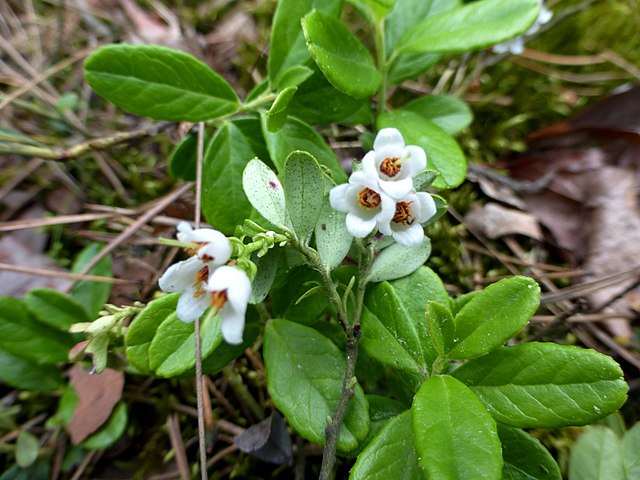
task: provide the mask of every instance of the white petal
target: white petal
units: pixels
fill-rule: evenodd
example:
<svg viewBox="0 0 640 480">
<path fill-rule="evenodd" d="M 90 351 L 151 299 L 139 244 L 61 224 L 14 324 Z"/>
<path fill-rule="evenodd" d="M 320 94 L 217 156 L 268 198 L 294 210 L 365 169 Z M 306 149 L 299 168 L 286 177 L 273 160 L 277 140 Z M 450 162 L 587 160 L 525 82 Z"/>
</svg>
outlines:
<svg viewBox="0 0 640 480">
<path fill-rule="evenodd" d="M 417 207 L 414 211 L 415 216 L 418 223 L 424 223 L 436 214 L 437 210 L 435 202 L 430 194 L 425 192 L 419 192 L 415 194 L 416 198 Z"/>
<path fill-rule="evenodd" d="M 176 311 L 178 318 L 185 323 L 189 323 L 194 321 L 202 315 L 209 305 L 210 296 L 206 294 L 200 295 L 196 298 L 194 288 L 189 288 L 180 296 Z"/>
<path fill-rule="evenodd" d="M 197 253 L 198 257 L 211 264 L 212 267 L 223 265 L 230 259 L 232 251 L 231 243 L 225 235 L 215 230 L 207 229 L 209 233 L 205 236 L 210 239 L 204 246 L 199 249 Z"/>
<path fill-rule="evenodd" d="M 334 209 L 345 213 L 350 211 L 351 205 L 347 198 L 349 189 L 350 189 L 351 185 L 347 184 L 342 184 L 332 188 L 329 193 L 330 206 Z"/>
<path fill-rule="evenodd" d="M 380 130 L 375 138 L 373 147 L 376 152 L 385 148 L 401 149 L 405 146 L 404 140 L 401 134 L 397 129 L 393 128 L 385 128 Z"/>
<path fill-rule="evenodd" d="M 190 257 L 190 258 L 172 265 L 168 268 L 160 278 L 158 282 L 161 290 L 168 292 L 172 292 L 183 291 L 193 285 L 196 273 L 206 265 L 201 260 L 196 257 Z"/>
<path fill-rule="evenodd" d="M 537 20 L 537 23 L 543 25 L 549 22 L 553 16 L 553 12 L 549 9 L 543 6 L 541 9 L 541 11 Z"/>
<path fill-rule="evenodd" d="M 376 157 L 377 156 L 375 151 L 370 151 L 363 157 L 362 162 L 362 170 L 365 174 L 371 176 L 376 177 L 378 176 L 377 167 L 375 163 Z"/>
<path fill-rule="evenodd" d="M 378 222 L 390 222 L 395 214 L 396 205 L 396 201 L 390 197 L 382 193 L 381 198 L 381 210 L 376 217 Z"/>
<path fill-rule="evenodd" d="M 424 238 L 424 232 L 422 227 L 419 223 L 415 223 L 407 229 L 405 229 L 394 231 L 392 235 L 396 242 L 405 247 L 408 248 L 416 247 L 422 243 Z"/>
<path fill-rule="evenodd" d="M 245 305 L 245 309 L 241 311 L 236 311 L 229 305 L 227 306 L 219 313 L 221 321 L 221 330 L 223 337 L 227 343 L 236 345 L 243 343 L 243 334 L 245 322 L 246 304 Z"/>
<path fill-rule="evenodd" d="M 406 154 L 410 156 L 402 165 L 402 170 L 404 174 L 405 168 L 407 171 L 405 175 L 412 177 L 426 168 L 427 163 L 426 160 L 426 154 L 423 148 L 418 146 L 410 145 L 405 148 Z"/>
<path fill-rule="evenodd" d="M 193 229 L 189 222 L 184 221 L 180 221 L 177 226 L 177 234 L 176 236 L 179 241 L 187 243 L 192 241 L 191 236 L 193 232 Z"/>
<path fill-rule="evenodd" d="M 377 224 L 379 230 L 382 234 L 387 235 L 392 235 L 393 233 L 392 229 L 391 228 L 391 223 L 388 219 L 388 221 L 378 221 Z"/>
<path fill-rule="evenodd" d="M 397 201 L 401 200 L 409 194 L 414 188 L 412 178 L 406 178 L 401 180 L 395 181 L 388 181 L 380 180 L 380 184 L 383 192 L 392 198 Z"/>
<path fill-rule="evenodd" d="M 349 184 L 357 187 L 361 186 L 365 186 L 377 192 L 381 191 L 380 190 L 378 176 L 375 170 L 367 172 L 363 171 L 352 172 L 349 180 Z"/>
<path fill-rule="evenodd" d="M 370 219 L 364 219 L 353 213 L 348 213 L 346 217 L 346 226 L 349 233 L 353 236 L 359 238 L 364 238 L 372 232 L 376 225 L 377 221 L 375 216 Z"/>
</svg>

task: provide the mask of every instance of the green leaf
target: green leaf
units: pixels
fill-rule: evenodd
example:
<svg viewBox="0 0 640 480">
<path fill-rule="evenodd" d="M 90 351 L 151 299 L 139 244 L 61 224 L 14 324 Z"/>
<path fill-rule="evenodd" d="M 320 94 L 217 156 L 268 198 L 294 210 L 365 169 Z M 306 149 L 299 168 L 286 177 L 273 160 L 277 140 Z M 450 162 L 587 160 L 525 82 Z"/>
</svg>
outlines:
<svg viewBox="0 0 640 480">
<path fill-rule="evenodd" d="M 271 289 L 275 278 L 280 260 L 282 250 L 279 248 L 272 248 L 263 256 L 252 259 L 256 265 L 258 270 L 256 275 L 252 283 L 252 289 L 250 303 L 255 304 L 262 302 L 266 297 Z"/>
<path fill-rule="evenodd" d="M 627 431 L 623 438 L 624 460 L 625 469 L 628 480 L 640 478 L 640 423 L 636 423 L 632 428 Z"/>
<path fill-rule="evenodd" d="M 431 251 L 431 245 L 428 237 L 424 237 L 423 243 L 415 247 L 407 248 L 399 244 L 395 243 L 381 251 L 377 258 L 373 262 L 368 275 L 368 281 L 375 282 L 397 279 L 410 274 L 422 266 L 429 256 Z"/>
<path fill-rule="evenodd" d="M 477 397 L 467 386 L 450 376 L 434 376 L 424 382 L 415 396 L 411 411 L 415 447 L 418 454 L 419 467 L 431 478 L 438 478 L 450 480 L 467 479 L 500 480 L 502 476 L 502 454 L 495 421 Z"/>
<path fill-rule="evenodd" d="M 287 110 L 289 103 L 297 91 L 297 86 L 290 86 L 281 91 L 266 114 L 266 124 L 269 132 L 275 132 L 281 129 L 287 121 Z"/>
<path fill-rule="evenodd" d="M 324 196 L 324 184 L 322 172 L 315 158 L 309 153 L 302 151 L 294 151 L 288 157 L 285 163 L 284 178 L 285 200 L 288 215 L 294 230 L 298 237 L 304 241 L 314 230 L 319 217 Z"/>
<path fill-rule="evenodd" d="M 39 321 L 56 329 L 61 330 L 66 332 L 71 324 L 92 321 L 84 308 L 70 297 L 62 293 L 55 290 L 42 288 L 32 290 L 25 296 L 24 301 L 28 309 Z"/>
<path fill-rule="evenodd" d="M 635 478 L 625 475 L 622 443 L 612 430 L 605 427 L 593 427 L 583 434 L 573 446 L 569 461 L 569 480 L 623 480 Z"/>
<path fill-rule="evenodd" d="M 397 50 L 402 51 L 446 53 L 462 53 L 487 47 L 507 40 L 526 31 L 533 23 L 541 10 L 537 0 L 480 0 L 428 18 L 417 24 L 404 33 L 398 43 Z"/>
<path fill-rule="evenodd" d="M 360 454 L 349 476 L 349 480 L 417 480 L 422 478 L 418 465 L 418 457 L 413 444 L 413 432 L 410 410 L 391 419 L 375 438 Z"/>
<path fill-rule="evenodd" d="M 50 364 L 40 365 L 33 360 L 10 354 L 0 349 L 0 380 L 5 384 L 18 389 L 32 391 L 52 391 L 57 389 L 64 385 L 64 379 L 61 371 L 57 366 Z"/>
<path fill-rule="evenodd" d="M 428 372 L 437 354 L 430 341 L 426 323 L 426 304 L 431 300 L 446 302 L 448 295 L 442 282 L 432 270 L 426 267 L 421 267 L 409 276 L 392 282 L 383 282 L 371 289 L 365 298 L 365 308 L 363 312 L 361 348 L 373 358 L 390 367 L 411 373 L 421 378 Z"/>
<path fill-rule="evenodd" d="M 448 307 L 441 303 L 434 301 L 429 301 L 427 305 L 427 310 L 426 321 L 429 334 L 429 339 L 440 356 L 446 355 L 453 346 L 455 335 L 455 322 L 452 314 Z"/>
<path fill-rule="evenodd" d="M 311 55 L 318 66 L 332 85 L 337 89 L 356 98 L 368 97 L 376 93 L 382 81 L 382 76 L 378 70 L 370 53 L 364 45 L 337 19 L 316 10 L 305 16 L 302 20 L 302 25 L 308 48 Z"/>
<path fill-rule="evenodd" d="M 290 320 L 308 324 L 313 323 L 330 305 L 326 295 L 315 295 L 306 298 L 298 303 L 295 302 L 309 290 L 310 286 L 320 284 L 322 279 L 318 272 L 305 266 L 299 266 L 288 269 L 282 268 L 278 274 L 270 295 L 271 302 L 274 316 L 284 317 Z"/>
<path fill-rule="evenodd" d="M 266 324 L 264 346 L 264 357 L 267 374 L 268 389 L 275 405 L 285 416 L 300 435 L 312 442 L 323 445 L 325 441 L 325 432 L 327 417 L 334 415 L 341 392 L 346 362 L 343 355 L 331 340 L 309 327 L 285 320 L 275 319 Z M 337 447 L 339 452 L 348 452 L 357 448 L 359 442 L 366 437 L 369 427 L 368 404 L 360 385 L 355 385 L 355 394 L 350 401 L 338 438 Z"/>
<path fill-rule="evenodd" d="M 473 115 L 470 109 L 465 102 L 456 97 L 445 95 L 427 95 L 410 102 L 403 107 L 403 110 L 414 112 L 443 129 L 447 134 L 454 135 L 463 130 L 470 125 L 473 119 Z"/>
<path fill-rule="evenodd" d="M 145 45 L 112 44 L 98 48 L 84 62 L 85 78 L 94 91 L 113 103 L 137 115 L 150 117 L 159 120 L 196 122 L 212 119 L 237 112 L 240 108 L 240 103 L 233 89 L 223 78 L 201 61 L 189 54 L 161 46 Z"/>
<path fill-rule="evenodd" d="M 438 63 L 443 58 L 441 54 L 410 52 L 405 52 L 398 55 L 394 60 L 389 69 L 388 77 L 391 84 L 399 84 L 405 81 L 413 79 Z"/>
<path fill-rule="evenodd" d="M 95 432 L 85 439 L 80 445 L 87 449 L 94 450 L 104 450 L 112 445 L 124 434 L 128 421 L 127 404 L 121 401 L 115 407 L 106 423 Z"/>
<path fill-rule="evenodd" d="M 370 425 L 369 431 L 365 440 L 361 445 L 368 445 L 389 422 L 394 417 L 406 411 L 406 407 L 397 401 L 385 396 L 372 394 L 367 394 L 366 396 L 369 407 Z"/>
<path fill-rule="evenodd" d="M 205 218 L 210 225 L 226 234 L 233 234 L 236 226 L 241 224 L 252 214 L 252 206 L 242 188 L 244 170 L 252 159 L 265 155 L 265 147 L 259 143 L 261 139 L 261 128 L 258 121 L 254 119 L 238 119 L 223 124 L 210 143 L 204 155 L 203 168 L 202 205 L 202 211 Z"/>
<path fill-rule="evenodd" d="M 143 373 L 150 373 L 152 370 L 149 363 L 149 348 L 159 325 L 163 322 L 170 316 L 175 314 L 176 308 L 180 293 L 175 293 L 162 296 L 150 302 L 139 315 L 137 315 L 130 325 L 125 338 L 126 348 L 126 353 L 130 364 Z"/>
<path fill-rule="evenodd" d="M 297 65 L 289 68 L 282 74 L 279 80 L 278 84 L 278 88 L 284 91 L 291 87 L 297 87 L 308 79 L 314 72 L 311 68 L 301 65 Z"/>
<path fill-rule="evenodd" d="M 589 424 L 617 410 L 625 401 L 628 388 L 619 365 L 612 359 L 593 350 L 547 343 L 534 342 L 510 347 L 501 347 L 456 369 L 452 375 L 467 385 L 480 397 L 497 421 L 510 425 L 523 428 L 552 428 L 564 426 Z"/>
<path fill-rule="evenodd" d="M 562 476 L 558 465 L 547 449 L 537 439 L 520 429 L 498 424 L 498 432 L 501 443 L 504 463 L 502 480 L 561 480 Z"/>
<path fill-rule="evenodd" d="M 33 319 L 30 315 L 24 303 L 17 299 L 6 297 L 0 297 L 0 351 L 38 363 L 54 363 L 66 360 L 69 349 L 74 343 L 71 335 L 54 329 Z"/>
<path fill-rule="evenodd" d="M 342 212 L 337 211 L 331 207 L 328 194 L 324 198 L 320 215 L 315 230 L 316 248 L 322 262 L 327 268 L 330 271 L 336 268 L 342 261 L 346 257 L 353 242 L 353 238 L 346 229 L 346 214 Z"/>
<path fill-rule="evenodd" d="M 422 147 L 427 155 L 427 168 L 439 172 L 440 176 L 435 179 L 433 186 L 439 189 L 453 188 L 459 185 L 464 181 L 466 174 L 466 161 L 463 153 L 454 139 L 441 128 L 414 112 L 402 110 L 395 110 L 382 114 L 378 119 L 377 125 L 379 129 L 390 127 L 397 128 L 402 134 L 406 143 Z"/>
<path fill-rule="evenodd" d="M 279 0 L 273 21 L 269 51 L 269 60 L 268 64 L 269 80 L 274 88 L 281 89 L 287 87 L 291 68 L 303 66 L 311 60 L 305 42 L 301 25 L 302 18 L 314 8 L 330 15 L 337 17 L 342 9 L 343 0 Z"/>
<path fill-rule="evenodd" d="M 493 349 L 502 345 L 508 340 L 521 331 L 539 306 L 540 292 L 540 287 L 532 278 L 520 276 L 513 276 L 499 281 L 485 288 L 465 305 L 455 317 L 455 333 L 454 346 L 450 351 L 447 357 L 457 359 L 468 359 L 484 355 Z"/>
<path fill-rule="evenodd" d="M 273 224 L 282 228 L 288 224 L 287 220 L 285 202 L 285 195 L 281 184 L 277 176 L 268 166 L 256 158 L 248 163 L 244 169 L 242 176 L 242 182 L 244 193 L 253 207 L 266 219 Z"/>
<path fill-rule="evenodd" d="M 16 442 L 16 449 L 15 456 L 17 465 L 23 468 L 28 467 L 34 463 L 38 456 L 39 450 L 39 442 L 38 438 L 29 432 L 21 429 Z"/>
<path fill-rule="evenodd" d="M 90 318 L 96 318 L 108 300 L 112 289 L 112 284 L 108 282 L 86 281 L 80 281 L 71 289 L 70 296 L 86 309 Z M 74 260 L 71 270 L 72 273 L 79 273 L 83 270 L 84 266 L 88 264 L 103 247 L 100 243 L 91 243 L 84 248 Z M 112 265 L 111 256 L 109 254 L 97 263 L 87 274 L 108 277 L 112 277 Z"/>
<path fill-rule="evenodd" d="M 173 177 L 188 181 L 193 181 L 196 179 L 197 157 L 198 131 L 187 134 L 178 145 L 176 145 L 169 158 L 169 172 Z M 207 150 L 209 144 L 212 138 L 210 134 L 204 131 L 203 153 Z"/>
<path fill-rule="evenodd" d="M 319 164 L 327 168 L 336 183 L 342 183 L 347 181 L 347 177 L 334 152 L 314 129 L 305 123 L 294 118 L 289 118 L 284 127 L 277 132 L 269 132 L 266 126 L 266 121 L 263 116 L 263 131 L 269 153 L 278 171 L 282 173 L 287 158 L 294 151 L 304 151 L 309 153 L 317 160 Z"/>
</svg>

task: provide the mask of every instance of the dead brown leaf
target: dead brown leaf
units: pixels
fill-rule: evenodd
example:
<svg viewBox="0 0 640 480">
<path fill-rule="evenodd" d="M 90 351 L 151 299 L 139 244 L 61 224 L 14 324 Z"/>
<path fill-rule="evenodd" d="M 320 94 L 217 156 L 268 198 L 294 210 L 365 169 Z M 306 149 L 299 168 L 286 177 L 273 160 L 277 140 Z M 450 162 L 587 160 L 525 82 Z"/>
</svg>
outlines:
<svg viewBox="0 0 640 480">
<path fill-rule="evenodd" d="M 490 238 L 498 238 L 506 235 L 519 234 L 539 240 L 542 240 L 542 233 L 535 217 L 528 213 L 513 209 L 506 208 L 496 203 L 490 202 L 483 205 L 474 204 L 465 217 L 465 222 L 485 235 Z"/>
</svg>

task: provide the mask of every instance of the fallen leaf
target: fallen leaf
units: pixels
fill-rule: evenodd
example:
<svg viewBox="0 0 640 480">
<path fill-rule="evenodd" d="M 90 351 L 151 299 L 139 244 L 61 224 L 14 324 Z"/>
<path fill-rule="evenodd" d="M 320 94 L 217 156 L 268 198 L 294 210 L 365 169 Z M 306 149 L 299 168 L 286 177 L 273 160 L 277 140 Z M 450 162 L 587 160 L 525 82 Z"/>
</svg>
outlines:
<svg viewBox="0 0 640 480">
<path fill-rule="evenodd" d="M 279 412 L 275 412 L 264 420 L 250 427 L 235 437 L 234 442 L 240 450 L 263 461 L 279 465 L 291 462 L 293 456 L 291 440 L 285 424 Z"/>
<path fill-rule="evenodd" d="M 542 233 L 538 223 L 535 217 L 528 213 L 513 209 L 503 207 L 496 203 L 490 202 L 483 205 L 478 204 L 474 204 L 465 217 L 465 222 L 476 229 L 480 231 L 486 236 L 490 238 L 498 238 L 506 235 L 519 234 L 539 240 L 542 240 Z"/>
</svg>

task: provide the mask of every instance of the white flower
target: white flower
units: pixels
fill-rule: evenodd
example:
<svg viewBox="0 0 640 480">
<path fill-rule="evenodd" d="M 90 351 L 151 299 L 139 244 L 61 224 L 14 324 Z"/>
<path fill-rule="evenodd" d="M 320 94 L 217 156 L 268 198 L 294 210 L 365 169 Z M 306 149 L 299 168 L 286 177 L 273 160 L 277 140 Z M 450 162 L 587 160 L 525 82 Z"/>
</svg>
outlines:
<svg viewBox="0 0 640 480">
<path fill-rule="evenodd" d="M 335 187 L 330 191 L 330 205 L 336 210 L 346 213 L 346 226 L 349 233 L 355 237 L 363 238 L 370 234 L 379 223 L 388 223 L 394 215 L 395 201 L 381 191 L 378 178 L 362 171 L 352 173 L 347 184 L 342 184 Z"/>
<path fill-rule="evenodd" d="M 412 177 L 426 168 L 426 155 L 424 150 L 417 146 L 406 146 L 401 134 L 396 128 L 386 128 L 379 131 L 374 141 L 373 150 L 367 153 L 362 161 L 364 172 L 370 175 L 376 175 L 380 180 L 380 186 L 383 192 L 395 199 L 402 198 L 413 190 Z"/>
<path fill-rule="evenodd" d="M 397 243 L 407 248 L 418 246 L 423 242 L 424 236 L 423 226 L 420 225 L 436 214 L 436 208 L 434 200 L 429 193 L 421 192 L 415 193 L 414 191 L 402 199 L 397 201 L 395 205 L 395 212 L 393 217 L 389 222 L 379 224 L 379 229 L 383 234 L 392 236 Z"/>
<path fill-rule="evenodd" d="M 541 26 L 549 22 L 554 13 L 543 5 L 543 0 L 537 0 L 541 8 L 539 15 L 531 27 L 523 34 L 505 42 L 503 42 L 492 47 L 492 49 L 495 53 L 502 54 L 509 52 L 514 55 L 521 55 L 524 51 L 525 40 L 532 36 L 540 30 Z"/>
<path fill-rule="evenodd" d="M 246 273 L 240 269 L 230 266 L 221 266 L 210 275 L 206 289 L 210 294 L 211 307 L 217 308 L 221 321 L 221 331 L 226 342 L 232 344 L 241 344 L 243 340 L 243 334 L 246 310 L 251 293 L 251 282 Z"/>
<path fill-rule="evenodd" d="M 188 244 L 184 249 L 192 255 L 189 259 L 177 263 L 170 266 L 159 279 L 159 287 L 166 292 L 181 292 L 176 311 L 178 318 L 184 322 L 192 322 L 199 318 L 209 305 L 209 297 L 206 293 L 206 286 L 211 272 L 228 261 L 232 253 L 230 241 L 222 233 L 212 229 L 194 229 L 186 222 L 181 222 L 178 226 L 177 240 Z M 194 243 L 198 249 L 193 248 Z"/>
</svg>

